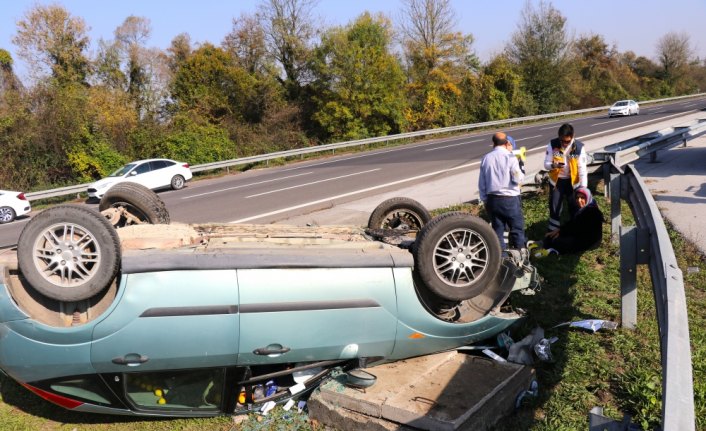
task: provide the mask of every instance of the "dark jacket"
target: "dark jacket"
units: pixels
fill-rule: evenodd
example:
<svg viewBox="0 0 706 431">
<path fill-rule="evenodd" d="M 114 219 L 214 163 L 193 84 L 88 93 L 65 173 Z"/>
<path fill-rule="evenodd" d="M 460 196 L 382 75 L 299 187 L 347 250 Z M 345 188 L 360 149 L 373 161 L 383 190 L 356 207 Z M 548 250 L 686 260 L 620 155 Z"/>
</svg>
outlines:
<svg viewBox="0 0 706 431">
<path fill-rule="evenodd" d="M 604 222 L 603 214 L 595 203 L 587 206 L 568 222 L 560 227 L 559 237 L 553 240 L 545 241 L 545 248 L 555 248 L 560 254 L 571 253 L 578 253 L 589 249 L 599 244 L 602 238 L 602 226 Z"/>
</svg>

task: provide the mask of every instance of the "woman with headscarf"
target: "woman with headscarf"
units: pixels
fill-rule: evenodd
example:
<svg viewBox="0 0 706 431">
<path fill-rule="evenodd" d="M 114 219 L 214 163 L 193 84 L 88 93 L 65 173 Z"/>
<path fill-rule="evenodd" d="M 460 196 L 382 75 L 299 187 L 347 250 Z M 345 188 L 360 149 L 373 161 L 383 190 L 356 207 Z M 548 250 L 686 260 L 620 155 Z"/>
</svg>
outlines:
<svg viewBox="0 0 706 431">
<path fill-rule="evenodd" d="M 559 228 L 551 231 L 547 233 L 542 243 L 545 250 L 552 250 L 560 254 L 573 253 L 579 253 L 598 245 L 602 238 L 602 226 L 604 222 L 603 214 L 600 210 L 589 189 L 584 187 L 578 187 L 574 193 L 574 198 L 578 209 L 573 218 Z"/>
</svg>

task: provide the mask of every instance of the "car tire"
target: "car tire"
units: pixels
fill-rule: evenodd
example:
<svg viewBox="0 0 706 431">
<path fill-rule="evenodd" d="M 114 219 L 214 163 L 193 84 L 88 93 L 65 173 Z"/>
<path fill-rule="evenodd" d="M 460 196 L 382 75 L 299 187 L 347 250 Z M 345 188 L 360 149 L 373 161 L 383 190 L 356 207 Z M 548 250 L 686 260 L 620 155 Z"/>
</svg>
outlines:
<svg viewBox="0 0 706 431">
<path fill-rule="evenodd" d="M 13 208 L 6 206 L 2 207 L 0 207 L 0 224 L 3 224 L 8 223 L 14 220 L 16 216 L 16 213 Z"/>
<path fill-rule="evenodd" d="M 185 180 L 183 176 L 179 175 L 176 175 L 172 177 L 171 182 L 171 188 L 174 190 L 179 190 L 185 187 Z"/>
<path fill-rule="evenodd" d="M 30 286 L 46 297 L 59 301 L 74 302 L 90 298 L 107 288 L 114 280 L 119 270 L 121 254 L 120 241 L 116 232 L 107 220 L 95 211 L 76 205 L 60 205 L 45 210 L 30 220 L 20 234 L 17 252 L 20 272 Z"/>
<path fill-rule="evenodd" d="M 424 226 L 418 235 L 412 250 L 414 256 L 415 270 L 420 281 L 431 293 L 445 300 L 460 301 L 470 299 L 480 294 L 490 287 L 500 268 L 501 262 L 501 247 L 496 235 L 488 223 L 478 217 L 462 212 L 449 212 L 436 217 Z"/>
<path fill-rule="evenodd" d="M 396 197 L 384 201 L 377 206 L 370 215 L 367 226 L 370 229 L 393 229 L 413 231 L 418 231 L 427 223 L 431 220 L 431 216 L 427 209 L 420 203 L 412 199 L 403 197 Z"/>
<path fill-rule="evenodd" d="M 110 219 L 114 227 L 121 227 L 131 224 L 139 224 L 143 223 L 154 224 L 170 224 L 170 218 L 169 213 L 164 202 L 160 199 L 158 195 L 148 188 L 137 183 L 126 182 L 113 185 L 102 197 L 99 204 L 99 210 L 106 218 Z M 124 209 L 135 219 L 127 219 L 119 213 L 111 210 Z"/>
</svg>

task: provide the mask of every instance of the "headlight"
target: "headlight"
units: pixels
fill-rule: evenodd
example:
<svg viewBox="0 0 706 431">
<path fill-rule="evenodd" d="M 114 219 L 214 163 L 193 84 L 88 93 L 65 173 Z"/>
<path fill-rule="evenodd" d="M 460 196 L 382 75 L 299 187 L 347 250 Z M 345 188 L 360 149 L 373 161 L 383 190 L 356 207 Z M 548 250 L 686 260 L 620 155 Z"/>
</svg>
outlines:
<svg viewBox="0 0 706 431">
<path fill-rule="evenodd" d="M 107 183 L 105 183 L 100 185 L 94 188 L 98 189 L 97 190 L 103 189 L 109 186 L 111 184 Z"/>
</svg>

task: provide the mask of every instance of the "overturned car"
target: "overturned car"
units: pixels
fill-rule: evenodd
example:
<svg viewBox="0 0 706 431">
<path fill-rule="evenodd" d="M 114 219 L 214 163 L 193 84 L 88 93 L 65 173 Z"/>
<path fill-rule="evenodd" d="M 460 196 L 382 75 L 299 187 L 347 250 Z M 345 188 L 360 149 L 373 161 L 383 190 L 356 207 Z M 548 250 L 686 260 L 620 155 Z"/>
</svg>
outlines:
<svg viewBox="0 0 706 431">
<path fill-rule="evenodd" d="M 272 401 L 281 403 L 308 393 L 335 369 L 351 372 L 371 365 L 451 349 L 498 335 L 522 316 L 504 304 L 513 290 L 531 294 L 537 279 L 534 269 L 514 255 L 502 255 L 496 235 L 484 220 L 458 211 L 433 218 L 419 203 L 400 197 L 383 202 L 371 215 L 367 229 L 347 226 L 305 227 L 267 225 L 171 224 L 164 203 L 152 192 L 134 183 L 113 187 L 102 199 L 98 212 L 79 206 L 64 205 L 47 209 L 31 220 L 23 230 L 16 250 L 0 250 L 0 370 L 45 399 L 74 411 L 145 416 L 209 416 L 247 412 Z"/>
</svg>

